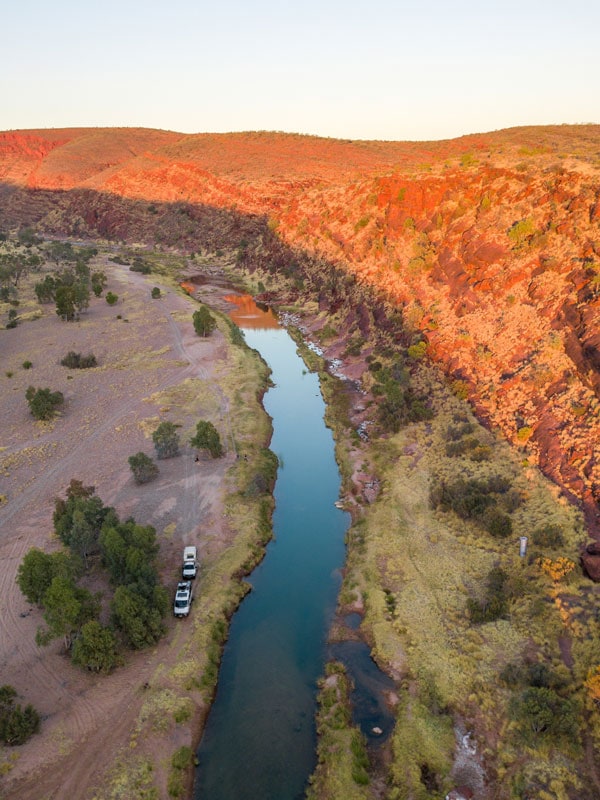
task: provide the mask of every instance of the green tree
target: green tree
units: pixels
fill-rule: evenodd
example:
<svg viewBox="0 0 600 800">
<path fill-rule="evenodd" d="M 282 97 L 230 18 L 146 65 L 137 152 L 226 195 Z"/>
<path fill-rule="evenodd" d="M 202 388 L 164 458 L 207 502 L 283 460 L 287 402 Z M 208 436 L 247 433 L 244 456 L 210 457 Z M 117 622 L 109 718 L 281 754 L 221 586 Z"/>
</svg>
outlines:
<svg viewBox="0 0 600 800">
<path fill-rule="evenodd" d="M 136 584 L 149 587 L 148 597 L 157 582 L 157 573 L 155 563 L 159 548 L 156 538 L 155 529 L 151 526 L 142 526 L 131 520 L 125 522 L 109 521 L 103 527 L 100 536 L 100 545 L 103 563 L 108 568 L 113 584 Z"/>
<path fill-rule="evenodd" d="M 43 598 L 44 613 L 43 617 L 47 625 L 47 630 L 39 630 L 35 640 L 39 644 L 46 644 L 54 638 L 63 637 L 65 650 L 69 650 L 71 646 L 73 635 L 79 632 L 84 624 L 97 616 L 99 612 L 99 600 L 85 589 L 76 586 L 72 579 L 61 576 L 55 576 Z"/>
<path fill-rule="evenodd" d="M 58 266 L 60 262 L 64 261 L 69 262 L 75 262 L 77 259 L 77 255 L 74 250 L 72 244 L 68 242 L 53 241 L 45 248 L 49 258 Z"/>
<path fill-rule="evenodd" d="M 59 391 L 53 392 L 48 388 L 36 388 L 30 385 L 25 394 L 32 415 L 39 420 L 48 420 L 55 414 L 58 408 L 64 401 L 63 394 Z"/>
<path fill-rule="evenodd" d="M 89 307 L 90 292 L 87 280 L 80 280 L 75 283 L 73 287 L 73 299 L 77 313 L 78 317 L 81 311 Z"/>
<path fill-rule="evenodd" d="M 159 425 L 152 434 L 152 438 L 156 451 L 158 459 L 164 459 L 176 456 L 179 452 L 179 436 L 175 424 L 166 420 Z"/>
<path fill-rule="evenodd" d="M 13 288 L 18 287 L 22 277 L 26 276 L 31 271 L 38 271 L 44 261 L 36 254 L 27 254 L 16 252 L 4 252 L 0 254 L 0 283 L 4 286 L 12 285 Z"/>
<path fill-rule="evenodd" d="M 73 511 L 72 520 L 69 536 L 69 546 L 71 550 L 82 558 L 86 569 L 88 566 L 88 556 L 96 549 L 99 535 L 99 530 L 96 526 L 92 517 L 84 506 L 83 508 L 77 508 Z"/>
<path fill-rule="evenodd" d="M 576 705 L 573 700 L 559 696 L 554 690 L 546 687 L 529 686 L 513 703 L 513 711 L 520 721 L 525 732 L 529 731 L 536 735 L 543 735 L 556 738 L 564 737 L 575 738 L 578 734 L 578 718 Z"/>
<path fill-rule="evenodd" d="M 108 569 L 112 582 L 118 584 L 123 583 L 126 576 L 126 559 L 128 546 L 127 542 L 119 530 L 120 524 L 118 522 L 114 525 L 104 525 L 99 540 L 102 556 L 103 565 Z"/>
<path fill-rule="evenodd" d="M 104 506 L 102 500 L 96 495 L 93 487 L 84 487 L 81 482 L 73 480 L 67 491 L 67 501 L 56 497 L 53 519 L 55 532 L 66 546 L 83 558 L 87 565 L 87 558 L 96 548 L 101 528 L 111 509 Z"/>
<path fill-rule="evenodd" d="M 51 554 L 46 553 L 36 548 L 31 548 L 24 557 L 17 571 L 17 581 L 19 588 L 28 601 L 37 605 L 41 604 L 44 596 L 55 576 L 62 576 L 68 578 L 74 578 L 77 573 L 77 566 L 72 557 L 69 553 L 61 551 Z"/>
<path fill-rule="evenodd" d="M 107 284 L 107 278 L 104 272 L 100 271 L 92 272 L 91 279 L 92 290 L 95 296 L 99 297 L 102 293 Z"/>
<path fill-rule="evenodd" d="M 23 710 L 20 705 L 14 703 L 17 693 L 13 686 L 3 685 L 0 689 L 0 742 L 10 746 L 20 745 L 27 741 L 31 736 L 39 730 L 40 718 L 36 710 L 29 704 Z"/>
<path fill-rule="evenodd" d="M 207 337 L 212 333 L 216 326 L 216 321 L 206 306 L 201 306 L 193 315 L 193 323 L 195 331 L 200 337 Z"/>
<path fill-rule="evenodd" d="M 56 314 L 64 321 L 73 321 L 76 317 L 75 293 L 72 286 L 60 284 L 56 288 L 54 295 L 56 304 Z"/>
<path fill-rule="evenodd" d="M 50 275 L 46 275 L 43 281 L 39 282 L 34 285 L 34 290 L 39 302 L 43 304 L 53 302 L 55 299 L 55 294 L 57 286 L 57 283 L 54 277 Z"/>
<path fill-rule="evenodd" d="M 119 586 L 115 592 L 111 606 L 114 624 L 121 630 L 128 645 L 134 649 L 141 649 L 157 642 L 164 632 L 164 627 L 160 610 L 152 606 L 146 598 L 130 587 Z"/>
<path fill-rule="evenodd" d="M 81 311 L 88 307 L 90 294 L 89 287 L 89 269 L 84 262 L 76 262 L 75 271 L 68 269 L 63 271 L 55 280 L 54 296 L 56 303 L 56 314 L 65 321 L 72 321 L 78 318 Z"/>
<path fill-rule="evenodd" d="M 221 443 L 220 436 L 213 424 L 209 421 L 202 420 L 197 423 L 196 429 L 196 433 L 189 443 L 197 449 L 207 450 L 214 459 L 223 455 L 223 449 Z"/>
<path fill-rule="evenodd" d="M 128 458 L 128 462 L 135 481 L 139 485 L 147 483 L 156 477 L 159 471 L 157 466 L 149 456 L 141 451 Z"/>
<path fill-rule="evenodd" d="M 91 620 L 82 626 L 81 633 L 74 643 L 72 654 L 72 662 L 95 672 L 109 672 L 116 666 L 118 659 L 116 638 L 114 632 L 109 628 L 103 626 L 96 620 Z"/>
</svg>

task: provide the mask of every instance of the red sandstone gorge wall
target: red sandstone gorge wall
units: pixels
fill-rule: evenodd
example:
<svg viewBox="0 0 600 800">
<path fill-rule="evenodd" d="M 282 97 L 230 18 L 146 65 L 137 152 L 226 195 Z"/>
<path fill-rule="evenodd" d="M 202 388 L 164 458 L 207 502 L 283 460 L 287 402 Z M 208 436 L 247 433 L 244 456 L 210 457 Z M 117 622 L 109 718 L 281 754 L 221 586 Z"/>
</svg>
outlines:
<svg viewBox="0 0 600 800">
<path fill-rule="evenodd" d="M 600 126 L 561 127 L 516 129 L 437 143 L 356 142 L 267 133 L 185 136 L 170 132 L 129 129 L 12 132 L 0 135 L 0 181 L 9 186 L 51 189 L 85 188 L 155 203 L 181 201 L 268 215 L 279 236 L 291 245 L 328 257 L 387 293 L 403 309 L 407 321 L 426 336 L 430 354 L 455 378 L 463 381 L 477 410 L 568 492 L 584 501 L 590 530 L 600 533 L 600 233 Z"/>
</svg>

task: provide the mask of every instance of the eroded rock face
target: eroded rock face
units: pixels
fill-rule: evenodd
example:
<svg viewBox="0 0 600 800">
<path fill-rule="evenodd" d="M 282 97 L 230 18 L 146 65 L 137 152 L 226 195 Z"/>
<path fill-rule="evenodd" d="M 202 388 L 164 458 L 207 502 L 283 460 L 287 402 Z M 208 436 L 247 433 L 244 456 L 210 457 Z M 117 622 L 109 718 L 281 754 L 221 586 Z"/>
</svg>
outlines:
<svg viewBox="0 0 600 800">
<path fill-rule="evenodd" d="M 587 575 L 595 582 L 600 582 L 600 542 L 595 542 L 588 545 L 581 557 L 582 566 Z"/>
<path fill-rule="evenodd" d="M 0 228 L 34 221 L 48 233 L 165 243 L 182 248 L 236 246 L 249 232 L 266 241 L 273 232 L 291 247 L 340 266 L 387 295 L 391 304 L 428 340 L 428 354 L 442 364 L 451 377 L 465 382 L 475 409 L 584 507 L 589 533 L 600 538 L 600 222 L 599 126 L 563 126 L 505 131 L 437 143 L 349 142 L 279 134 L 183 135 L 134 129 L 12 132 L 0 135 Z M 358 307 L 351 323 L 359 334 L 368 334 L 369 317 Z M 593 555 L 587 553 L 588 573 L 594 572 Z"/>
</svg>

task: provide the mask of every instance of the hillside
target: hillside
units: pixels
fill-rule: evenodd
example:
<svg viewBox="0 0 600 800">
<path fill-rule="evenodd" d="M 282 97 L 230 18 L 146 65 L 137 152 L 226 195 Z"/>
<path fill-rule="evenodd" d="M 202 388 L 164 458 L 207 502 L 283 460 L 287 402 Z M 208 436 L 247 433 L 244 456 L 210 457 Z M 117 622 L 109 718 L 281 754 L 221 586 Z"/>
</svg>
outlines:
<svg viewBox="0 0 600 800">
<path fill-rule="evenodd" d="M 416 338 L 427 341 L 427 355 L 443 366 L 459 392 L 467 393 L 481 419 L 499 430 L 585 509 L 589 533 L 600 538 L 600 403 L 600 125 L 512 129 L 440 142 L 362 142 L 263 132 L 189 135 L 140 129 L 17 131 L 0 134 L 0 230 L 34 223 L 47 234 L 142 242 L 191 251 L 224 244 L 240 248 L 242 259 L 252 236 L 264 243 L 273 234 L 291 249 L 339 266 L 385 293 L 403 313 Z"/>
</svg>

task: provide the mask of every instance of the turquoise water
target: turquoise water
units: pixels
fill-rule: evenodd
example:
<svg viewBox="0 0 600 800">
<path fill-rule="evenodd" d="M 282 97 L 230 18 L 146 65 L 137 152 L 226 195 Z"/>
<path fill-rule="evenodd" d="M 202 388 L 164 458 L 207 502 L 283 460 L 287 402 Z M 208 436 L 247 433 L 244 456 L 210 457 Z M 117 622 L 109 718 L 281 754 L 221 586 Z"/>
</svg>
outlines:
<svg viewBox="0 0 600 800">
<path fill-rule="evenodd" d="M 285 800 L 302 797 L 316 762 L 315 746 L 316 681 L 323 672 L 326 655 L 326 636 L 335 608 L 344 558 L 344 535 L 350 516 L 333 506 L 339 495 L 340 477 L 334 455 L 333 438 L 323 419 L 325 410 L 317 376 L 308 373 L 292 339 L 283 328 L 247 328 L 239 315 L 235 320 L 243 329 L 247 343 L 258 351 L 271 368 L 274 387 L 265 394 L 264 405 L 274 422 L 271 448 L 281 460 L 275 490 L 274 539 L 268 546 L 266 556 L 249 578 L 253 591 L 247 596 L 233 618 L 220 669 L 218 688 L 199 749 L 194 795 L 195 800 Z"/>
</svg>

